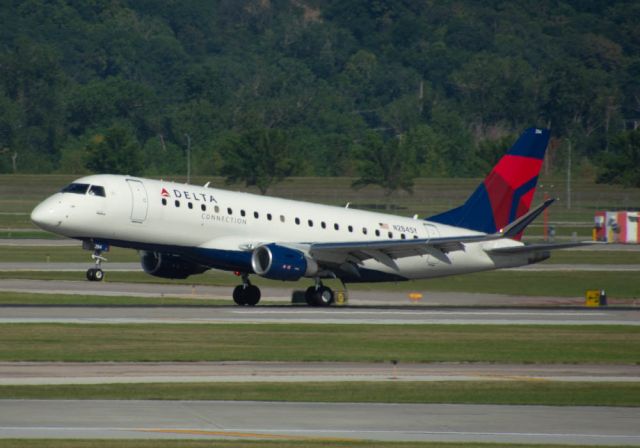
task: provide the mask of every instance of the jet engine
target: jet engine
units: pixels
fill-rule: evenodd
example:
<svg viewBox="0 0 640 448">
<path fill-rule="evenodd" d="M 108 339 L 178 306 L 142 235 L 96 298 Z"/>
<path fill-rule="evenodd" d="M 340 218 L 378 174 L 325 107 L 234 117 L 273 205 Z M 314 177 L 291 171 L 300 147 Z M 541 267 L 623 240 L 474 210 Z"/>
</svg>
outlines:
<svg viewBox="0 0 640 448">
<path fill-rule="evenodd" d="M 158 277 L 173 279 L 184 279 L 191 275 L 202 273 L 209 268 L 185 259 L 179 255 L 169 253 L 141 251 L 141 264 L 144 271 L 149 274 Z"/>
<path fill-rule="evenodd" d="M 314 276 L 318 271 L 318 266 L 316 262 L 301 251 L 282 246 L 276 244 L 260 245 L 253 251 L 251 259 L 251 264 L 255 273 L 269 279 L 295 281 L 304 276 Z"/>
</svg>

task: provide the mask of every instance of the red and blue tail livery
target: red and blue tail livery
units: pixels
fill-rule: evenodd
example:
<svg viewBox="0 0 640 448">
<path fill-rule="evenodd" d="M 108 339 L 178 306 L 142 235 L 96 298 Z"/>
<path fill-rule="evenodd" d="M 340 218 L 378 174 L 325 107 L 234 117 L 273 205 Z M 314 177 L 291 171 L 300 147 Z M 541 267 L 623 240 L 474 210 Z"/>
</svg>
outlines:
<svg viewBox="0 0 640 448">
<path fill-rule="evenodd" d="M 528 212 L 534 195 L 539 173 L 542 165 L 549 139 L 549 133 L 548 129 L 528 128 L 518 139 L 508 152 L 502 157 L 489 174 L 462 206 L 426 219 L 430 221 L 492 234 L 499 231 Z"/>
</svg>

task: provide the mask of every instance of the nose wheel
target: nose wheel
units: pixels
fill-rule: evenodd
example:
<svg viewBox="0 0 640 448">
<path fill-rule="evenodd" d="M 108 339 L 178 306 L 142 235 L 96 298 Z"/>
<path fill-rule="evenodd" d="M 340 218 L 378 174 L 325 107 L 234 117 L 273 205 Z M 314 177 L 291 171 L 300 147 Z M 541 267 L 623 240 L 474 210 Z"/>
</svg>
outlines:
<svg viewBox="0 0 640 448">
<path fill-rule="evenodd" d="M 89 281 L 102 281 L 104 277 L 104 272 L 102 269 L 98 268 L 91 268 L 86 271 L 86 276 Z"/>
</svg>

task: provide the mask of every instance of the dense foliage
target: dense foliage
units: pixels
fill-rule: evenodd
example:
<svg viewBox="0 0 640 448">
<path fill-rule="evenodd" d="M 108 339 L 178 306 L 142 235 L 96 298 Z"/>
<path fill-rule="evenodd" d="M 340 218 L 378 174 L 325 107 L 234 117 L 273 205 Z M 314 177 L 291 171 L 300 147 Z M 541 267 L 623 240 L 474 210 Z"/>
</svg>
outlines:
<svg viewBox="0 0 640 448">
<path fill-rule="evenodd" d="M 286 171 L 306 175 L 354 175 L 362 167 L 374 174 L 367 150 L 401 148 L 412 176 L 480 175 L 496 155 L 492 144 L 531 125 L 551 126 L 554 136 L 550 166 L 563 166 L 566 141 L 572 141 L 573 160 L 607 161 L 610 167 L 619 152 L 611 144 L 640 113 L 640 3 L 632 0 L 521 0 L 517 1 L 421 0 L 5 0 L 0 5 L 0 172 L 66 172 L 138 170 L 147 175 L 186 173 L 186 148 L 190 140 L 194 174 L 219 174 L 232 171 L 224 162 L 244 157 L 227 151 L 246 146 L 249 136 L 275 135 L 287 145 Z M 135 150 L 135 157 L 121 154 Z"/>
</svg>

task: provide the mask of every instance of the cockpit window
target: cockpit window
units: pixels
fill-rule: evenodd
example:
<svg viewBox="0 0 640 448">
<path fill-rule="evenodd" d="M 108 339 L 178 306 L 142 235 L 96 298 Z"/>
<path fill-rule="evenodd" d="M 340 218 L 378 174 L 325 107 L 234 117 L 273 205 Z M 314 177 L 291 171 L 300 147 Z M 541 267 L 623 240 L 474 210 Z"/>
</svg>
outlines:
<svg viewBox="0 0 640 448">
<path fill-rule="evenodd" d="M 95 185 L 92 185 L 89 190 L 89 195 L 99 196 L 104 197 L 106 197 L 104 187 Z"/>
<path fill-rule="evenodd" d="M 62 194 L 63 193 L 86 194 L 87 190 L 88 190 L 89 186 L 88 184 L 74 183 L 68 185 L 61 190 Z"/>
</svg>

